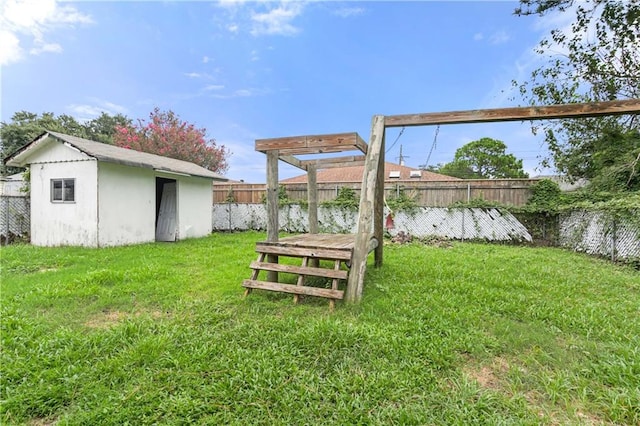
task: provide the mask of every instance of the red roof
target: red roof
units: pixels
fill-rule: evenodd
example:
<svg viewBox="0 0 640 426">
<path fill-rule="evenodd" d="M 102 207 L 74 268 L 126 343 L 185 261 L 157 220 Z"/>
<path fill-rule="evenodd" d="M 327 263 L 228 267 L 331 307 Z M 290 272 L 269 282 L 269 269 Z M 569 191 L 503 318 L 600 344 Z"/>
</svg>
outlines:
<svg viewBox="0 0 640 426">
<path fill-rule="evenodd" d="M 385 162 L 385 182 L 406 181 L 438 181 L 461 180 L 461 179 L 449 176 L 409 167 L 393 163 Z M 318 170 L 317 175 L 317 183 L 333 183 L 350 182 L 359 183 L 363 180 L 364 166 L 351 166 L 346 167 Z M 298 183 L 307 183 L 307 175 L 303 174 L 295 177 L 281 180 L 280 183 L 285 183 L 289 184 Z M 414 173 L 420 171 L 420 177 L 411 177 L 412 170 Z M 398 171 L 400 177 L 395 177 Z"/>
</svg>

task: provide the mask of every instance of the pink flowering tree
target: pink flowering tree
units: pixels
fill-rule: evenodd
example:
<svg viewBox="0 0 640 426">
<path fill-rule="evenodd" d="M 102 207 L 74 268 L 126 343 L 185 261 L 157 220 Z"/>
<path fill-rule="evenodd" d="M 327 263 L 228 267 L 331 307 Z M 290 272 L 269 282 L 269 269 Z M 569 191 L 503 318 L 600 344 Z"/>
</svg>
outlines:
<svg viewBox="0 0 640 426">
<path fill-rule="evenodd" d="M 221 174 L 227 171 L 228 167 L 227 157 L 231 154 L 224 145 L 217 145 L 215 139 L 206 139 L 206 128 L 198 129 L 192 124 L 182 121 L 178 115 L 171 111 L 161 111 L 156 107 L 150 114 L 149 121 L 139 120 L 134 126 L 117 126 L 113 141 L 116 146 L 155 154 L 192 162 L 212 171 Z"/>
</svg>

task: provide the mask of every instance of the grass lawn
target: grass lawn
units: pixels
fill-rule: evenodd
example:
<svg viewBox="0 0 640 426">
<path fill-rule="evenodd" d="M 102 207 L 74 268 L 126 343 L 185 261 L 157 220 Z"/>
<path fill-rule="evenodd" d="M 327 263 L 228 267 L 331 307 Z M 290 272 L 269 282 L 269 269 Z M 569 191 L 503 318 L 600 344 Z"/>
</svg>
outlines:
<svg viewBox="0 0 640 426">
<path fill-rule="evenodd" d="M 255 260 L 254 245 L 264 234 L 252 232 L 225 234 L 171 244 L 154 244 L 106 249 L 42 248 L 20 245 L 2 248 L 0 391 L 0 424 L 23 424 L 277 424 L 640 424 L 640 274 L 635 270 L 558 249 L 460 243 L 447 247 L 412 245 L 386 247 L 383 268 L 368 268 L 362 304 L 353 307 L 340 302 L 332 315 L 325 299 L 307 298 L 295 306 L 290 295 L 256 291 L 243 300 L 242 280 L 250 276 L 249 262 Z"/>
</svg>

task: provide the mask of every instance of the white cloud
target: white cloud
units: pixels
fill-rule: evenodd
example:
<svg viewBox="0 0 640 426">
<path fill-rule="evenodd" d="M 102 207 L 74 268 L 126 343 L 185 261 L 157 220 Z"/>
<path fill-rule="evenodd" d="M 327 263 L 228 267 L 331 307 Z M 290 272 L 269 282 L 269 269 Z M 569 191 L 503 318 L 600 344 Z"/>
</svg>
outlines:
<svg viewBox="0 0 640 426">
<path fill-rule="evenodd" d="M 190 72 L 188 73 L 184 73 L 185 76 L 191 78 L 199 78 L 203 77 L 203 74 L 195 72 Z"/>
<path fill-rule="evenodd" d="M 216 85 L 213 84 L 205 86 L 203 90 L 206 91 L 218 91 L 223 89 L 226 87 L 223 85 Z"/>
<path fill-rule="evenodd" d="M 55 0 L 6 0 L 0 4 L 0 43 L 0 65 L 7 65 L 18 61 L 24 58 L 24 45 L 29 45 L 28 50 L 30 54 L 35 55 L 47 52 L 52 53 L 59 53 L 63 50 L 60 44 L 48 41 L 45 37 L 58 28 L 75 26 L 77 24 L 90 24 L 94 22 L 91 16 L 79 12 L 75 7 L 67 5 L 61 5 Z"/>
<path fill-rule="evenodd" d="M 252 96 L 254 92 L 252 90 L 248 89 L 239 89 L 241 90 L 236 90 L 234 93 L 235 96 L 240 97 L 247 97 Z"/>
<path fill-rule="evenodd" d="M 227 26 L 227 30 L 232 33 L 236 33 L 239 31 L 239 27 L 236 23 L 232 23 Z"/>
<path fill-rule="evenodd" d="M 344 7 L 337 9 L 332 13 L 334 14 L 343 18 L 344 18 L 361 15 L 365 12 L 365 9 L 360 7 Z"/>
<path fill-rule="evenodd" d="M 212 59 L 207 56 L 203 56 L 202 61 L 202 63 L 206 63 L 205 64 L 210 62 L 211 60 Z"/>
<path fill-rule="evenodd" d="M 38 55 L 38 54 L 47 52 L 52 53 L 61 53 L 63 49 L 61 45 L 57 43 L 45 43 L 38 46 L 31 48 L 29 52 L 33 55 Z"/>
<path fill-rule="evenodd" d="M 0 65 L 7 65 L 7 64 L 19 61 L 22 57 L 22 50 L 20 46 L 20 42 L 16 35 L 9 31 L 4 30 L 0 30 Z"/>
<path fill-rule="evenodd" d="M 511 39 L 510 35 L 506 32 L 502 30 L 494 33 L 489 37 L 489 42 L 494 45 L 503 44 L 507 42 Z"/>
<path fill-rule="evenodd" d="M 251 19 L 253 24 L 251 34 L 255 36 L 262 35 L 281 35 L 290 36 L 298 33 L 300 29 L 294 26 L 292 22 L 295 18 L 301 14 L 303 9 L 302 3 L 281 3 L 278 7 L 263 13 L 252 13 Z"/>
<path fill-rule="evenodd" d="M 475 33 L 473 37 L 474 41 L 478 41 L 483 40 L 484 36 L 483 33 L 479 32 L 481 33 Z"/>
<path fill-rule="evenodd" d="M 81 121 L 86 121 L 98 117 L 103 112 L 112 115 L 119 114 L 125 114 L 128 112 L 127 108 L 109 101 L 91 97 L 87 99 L 90 103 L 84 104 L 72 104 L 65 107 L 69 111 Z"/>
</svg>

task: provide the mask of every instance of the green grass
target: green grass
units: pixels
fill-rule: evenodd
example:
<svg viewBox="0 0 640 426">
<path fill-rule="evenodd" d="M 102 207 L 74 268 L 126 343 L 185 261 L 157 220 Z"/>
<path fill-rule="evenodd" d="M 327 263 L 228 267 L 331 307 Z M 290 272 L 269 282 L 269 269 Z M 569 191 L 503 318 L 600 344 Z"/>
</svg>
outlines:
<svg viewBox="0 0 640 426">
<path fill-rule="evenodd" d="M 173 244 L 154 244 L 107 249 L 39 248 L 24 245 L 2 248 L 0 388 L 1 392 L 0 419 L 1 424 L 266 424 L 640 424 L 640 274 L 632 269 L 557 249 L 457 243 L 448 248 L 417 245 L 387 246 L 383 268 L 368 268 L 363 301 L 358 307 L 338 303 L 335 313 L 329 313 L 327 300 L 310 298 L 295 306 L 290 295 L 255 291 L 244 300 L 241 281 L 250 276 L 249 262 L 255 260 L 254 243 L 265 238 L 263 233 L 222 234 Z"/>
</svg>

